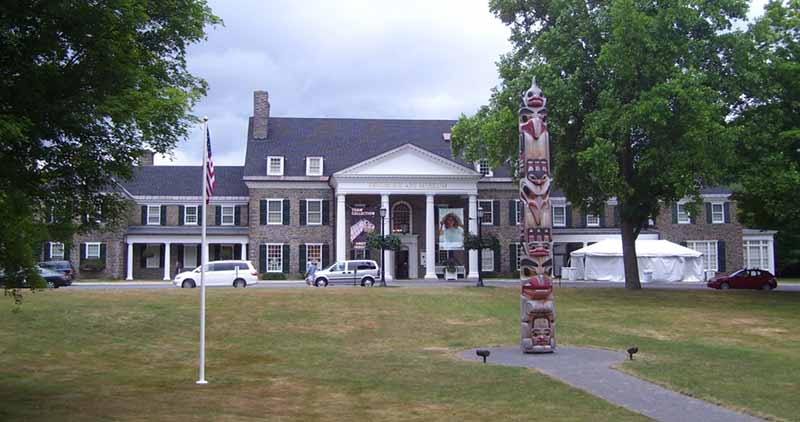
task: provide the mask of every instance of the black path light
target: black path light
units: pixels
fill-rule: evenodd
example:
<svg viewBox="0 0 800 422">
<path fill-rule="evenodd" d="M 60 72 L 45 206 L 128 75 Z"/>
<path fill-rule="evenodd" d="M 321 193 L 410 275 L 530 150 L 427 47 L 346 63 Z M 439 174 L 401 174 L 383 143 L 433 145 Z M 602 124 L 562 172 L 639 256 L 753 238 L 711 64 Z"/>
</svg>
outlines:
<svg viewBox="0 0 800 422">
<path fill-rule="evenodd" d="M 632 360 L 633 360 L 633 355 L 637 353 L 639 351 L 638 348 L 639 347 L 633 346 L 627 349 L 627 353 L 629 354 L 629 359 Z"/>
<path fill-rule="evenodd" d="M 381 219 L 381 262 L 381 280 L 382 286 L 386 287 L 385 274 L 384 262 L 385 250 L 385 237 L 384 228 L 385 224 L 384 224 L 387 213 L 387 209 L 382 207 L 379 212 Z"/>
<path fill-rule="evenodd" d="M 491 352 L 488 350 L 479 349 L 477 350 L 476 351 L 476 355 L 483 358 L 483 363 L 486 363 L 487 359 Z"/>
<path fill-rule="evenodd" d="M 480 248 L 478 250 L 478 264 L 477 268 L 478 276 L 477 287 L 485 287 L 482 279 L 482 266 L 483 246 L 483 242 L 481 234 L 481 227 L 483 222 L 484 210 L 480 206 L 477 210 L 477 234 Z M 485 356 L 484 359 L 485 362 Z"/>
</svg>

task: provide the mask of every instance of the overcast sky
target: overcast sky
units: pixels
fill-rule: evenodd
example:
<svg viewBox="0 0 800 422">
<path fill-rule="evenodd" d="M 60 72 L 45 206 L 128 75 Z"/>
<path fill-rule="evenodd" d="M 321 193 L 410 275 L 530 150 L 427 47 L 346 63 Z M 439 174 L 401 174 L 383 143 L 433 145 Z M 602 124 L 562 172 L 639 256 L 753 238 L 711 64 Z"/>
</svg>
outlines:
<svg viewBox="0 0 800 422">
<path fill-rule="evenodd" d="M 498 83 L 495 62 L 501 54 L 510 50 L 509 30 L 488 11 L 488 0 L 383 1 L 365 0 L 292 1 L 288 0 L 209 0 L 212 10 L 225 21 L 225 25 L 210 29 L 207 41 L 191 47 L 188 54 L 189 71 L 209 82 L 209 92 L 194 109 L 195 115 L 208 115 L 215 165 L 243 165 L 248 117 L 252 115 L 253 90 L 269 90 L 272 115 L 290 117 L 407 118 L 426 119 L 455 119 L 462 113 L 471 114 L 490 97 L 490 89 Z M 157 164 L 200 164 L 202 157 L 201 130 L 196 130 L 188 139 L 179 143 L 173 157 L 158 157 Z M 765 0 L 756 0 L 758 11 Z"/>
</svg>

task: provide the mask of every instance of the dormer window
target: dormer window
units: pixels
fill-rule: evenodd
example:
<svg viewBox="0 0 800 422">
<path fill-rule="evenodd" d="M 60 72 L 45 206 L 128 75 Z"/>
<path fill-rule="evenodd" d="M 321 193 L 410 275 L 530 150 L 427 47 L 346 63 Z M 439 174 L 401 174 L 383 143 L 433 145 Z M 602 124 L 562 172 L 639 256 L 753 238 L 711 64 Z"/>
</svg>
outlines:
<svg viewBox="0 0 800 422">
<path fill-rule="evenodd" d="M 306 176 L 322 176 L 323 172 L 323 157 L 306 157 Z"/>
<path fill-rule="evenodd" d="M 475 163 L 476 169 L 482 176 L 487 177 L 492 177 L 493 173 L 490 166 L 489 165 L 489 161 L 486 159 L 481 159 Z"/>
<path fill-rule="evenodd" d="M 268 156 L 267 159 L 267 175 L 272 176 L 282 176 L 284 173 L 284 157 L 280 156 Z"/>
</svg>

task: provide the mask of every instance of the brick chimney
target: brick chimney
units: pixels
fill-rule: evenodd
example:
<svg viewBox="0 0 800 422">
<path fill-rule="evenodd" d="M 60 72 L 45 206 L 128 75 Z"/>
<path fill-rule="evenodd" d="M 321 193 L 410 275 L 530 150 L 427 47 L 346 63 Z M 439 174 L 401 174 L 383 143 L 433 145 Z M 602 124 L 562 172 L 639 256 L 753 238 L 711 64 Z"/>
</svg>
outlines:
<svg viewBox="0 0 800 422">
<path fill-rule="evenodd" d="M 154 164 L 154 156 L 155 152 L 153 151 L 147 150 L 143 150 L 139 158 L 138 163 L 139 166 L 153 166 Z"/>
<path fill-rule="evenodd" d="M 254 92 L 254 102 L 253 125 L 253 138 L 262 140 L 267 139 L 268 127 L 268 122 L 270 111 L 269 95 L 267 91 L 263 91 L 259 90 Z"/>
</svg>

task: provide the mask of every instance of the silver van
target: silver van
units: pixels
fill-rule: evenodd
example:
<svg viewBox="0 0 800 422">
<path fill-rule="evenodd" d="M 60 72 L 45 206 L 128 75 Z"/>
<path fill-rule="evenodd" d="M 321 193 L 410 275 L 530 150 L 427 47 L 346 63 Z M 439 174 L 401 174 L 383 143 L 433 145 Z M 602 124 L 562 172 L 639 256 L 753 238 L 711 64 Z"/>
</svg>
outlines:
<svg viewBox="0 0 800 422">
<path fill-rule="evenodd" d="M 335 263 L 329 267 L 322 270 L 317 271 L 314 276 L 313 283 L 318 287 L 324 287 L 333 284 L 341 284 L 358 285 L 366 287 L 370 287 L 380 280 L 380 269 L 376 262 L 372 260 L 349 260 Z"/>
</svg>

